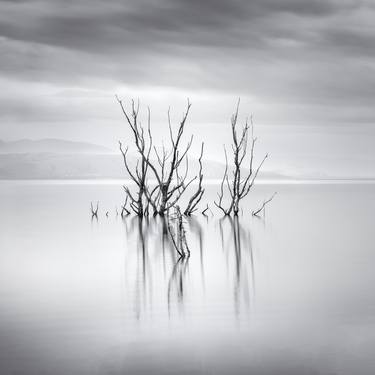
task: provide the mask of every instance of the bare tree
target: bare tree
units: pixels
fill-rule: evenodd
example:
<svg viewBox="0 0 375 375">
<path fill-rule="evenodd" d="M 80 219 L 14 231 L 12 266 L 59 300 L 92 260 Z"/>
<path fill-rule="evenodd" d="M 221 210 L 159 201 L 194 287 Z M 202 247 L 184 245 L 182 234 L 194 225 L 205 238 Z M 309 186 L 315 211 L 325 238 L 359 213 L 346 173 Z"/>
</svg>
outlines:
<svg viewBox="0 0 375 375">
<path fill-rule="evenodd" d="M 163 145 L 162 153 L 154 147 L 155 154 L 158 160 L 159 168 L 155 168 L 151 162 L 150 167 L 154 173 L 156 179 L 158 183 L 158 189 L 155 198 L 151 197 L 154 207 L 157 207 L 157 214 L 164 215 L 171 207 L 175 206 L 189 185 L 197 178 L 196 176 L 187 181 L 189 167 L 187 154 L 192 144 L 193 136 L 191 136 L 186 146 L 181 151 L 181 142 L 189 112 L 192 104 L 188 100 L 186 109 L 179 124 L 178 130 L 176 135 L 173 134 L 170 113 L 168 109 L 168 123 L 171 148 L 168 152 Z M 186 165 L 184 174 L 179 174 L 179 169 L 184 162 Z"/>
<path fill-rule="evenodd" d="M 147 127 L 147 132 L 148 136 L 146 136 L 144 127 L 140 124 L 138 116 L 139 114 L 139 101 L 136 106 L 133 99 L 132 102 L 130 113 L 128 113 L 122 101 L 116 95 L 116 98 L 121 107 L 123 113 L 132 131 L 135 145 L 140 157 L 137 162 L 135 170 L 131 170 L 128 161 L 127 152 L 128 154 L 128 145 L 124 150 L 120 141 L 119 143 L 119 147 L 123 157 L 124 165 L 130 177 L 135 183 L 137 187 L 137 191 L 136 196 L 133 195 L 128 187 L 124 186 L 125 191 L 130 200 L 130 206 L 134 213 L 139 216 L 143 216 L 148 213 L 147 210 L 147 171 L 150 164 L 149 161 L 150 154 L 152 147 L 152 139 L 150 129 L 150 111 L 148 108 Z"/>
<path fill-rule="evenodd" d="M 243 127 L 238 131 L 238 118 L 240 101 L 238 101 L 235 113 L 232 115 L 231 122 L 232 145 L 231 146 L 233 154 L 233 167 L 231 171 L 234 177 L 228 177 L 228 161 L 227 152 L 224 145 L 224 149 L 226 164 L 218 195 L 218 200 L 213 203 L 226 215 L 231 215 L 238 216 L 240 204 L 240 201 L 248 195 L 254 183 L 260 169 L 269 154 L 266 154 L 258 166 L 254 169 L 254 154 L 256 139 L 253 132 L 253 122 L 251 117 L 249 123 L 247 119 Z M 230 196 L 230 202 L 228 206 L 223 205 L 225 186 Z M 249 154 L 247 169 L 244 167 L 246 158 Z"/>
<path fill-rule="evenodd" d="M 165 215 L 170 208 L 176 205 L 179 200 L 189 186 L 197 177 L 188 178 L 189 167 L 188 158 L 188 152 L 192 145 L 193 137 L 192 135 L 186 146 L 182 148 L 181 143 L 191 105 L 189 100 L 176 134 L 173 134 L 170 112 L 168 109 L 168 119 L 169 135 L 171 146 L 169 150 L 163 146 L 161 150 L 153 146 L 153 140 L 150 128 L 150 111 L 148 108 L 147 129 L 142 126 L 139 120 L 139 102 L 136 106 L 133 100 L 130 112 L 128 112 L 120 99 L 116 97 L 121 107 L 123 113 L 132 131 L 135 145 L 140 158 L 137 162 L 135 170 L 131 170 L 129 165 L 127 156 L 128 146 L 124 150 L 120 141 L 120 150 L 122 154 L 125 167 L 130 177 L 135 183 L 137 187 L 137 196 L 133 195 L 128 187 L 124 186 L 125 191 L 130 200 L 130 206 L 134 213 L 140 216 L 147 215 L 151 206 L 154 214 Z M 192 197 L 189 202 L 187 209 L 187 214 L 191 214 L 203 195 L 202 182 L 203 175 L 201 165 L 201 161 L 203 153 L 203 144 L 202 146 L 200 160 L 199 182 L 198 191 Z M 156 186 L 151 189 L 148 183 L 148 174 L 151 170 L 156 180 Z M 151 160 L 150 154 L 153 149 L 155 160 Z M 180 170 L 185 163 L 185 170 L 182 174 Z"/>
</svg>

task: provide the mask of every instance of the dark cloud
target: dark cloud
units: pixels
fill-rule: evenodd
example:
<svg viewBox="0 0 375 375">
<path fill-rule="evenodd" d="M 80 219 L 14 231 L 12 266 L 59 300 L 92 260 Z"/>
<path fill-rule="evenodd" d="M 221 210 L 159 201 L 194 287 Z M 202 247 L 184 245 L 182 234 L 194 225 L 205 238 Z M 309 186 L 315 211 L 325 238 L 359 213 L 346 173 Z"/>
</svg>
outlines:
<svg viewBox="0 0 375 375">
<path fill-rule="evenodd" d="M 112 90 L 119 86 L 145 87 L 149 90 L 159 87 L 173 87 L 182 90 L 208 90 L 218 95 L 249 96 L 266 106 L 283 106 L 291 111 L 280 115 L 300 123 L 307 122 L 319 111 L 326 111 L 330 122 L 343 122 L 343 112 L 349 121 L 356 117 L 375 120 L 375 114 L 371 115 L 372 99 L 374 95 L 375 31 L 372 26 L 375 16 L 373 2 L 366 0 L 184 0 L 132 1 L 108 0 L 56 1 L 50 0 L 0 1 L 0 77 L 14 82 L 16 89 L 7 95 L 7 109 L 0 116 L 18 116 L 19 95 L 35 82 L 58 88 L 70 86 Z M 37 106 L 33 105 L 33 98 L 22 98 L 34 119 L 54 113 L 56 104 L 48 110 L 48 102 Z M 293 105 L 300 109 L 301 119 L 297 121 L 298 115 L 293 109 Z M 352 108 L 351 115 L 341 110 L 343 106 Z"/>
<path fill-rule="evenodd" d="M 310 1 L 290 0 L 283 1 L 273 0 L 240 1 L 210 0 L 201 1 L 195 0 L 162 0 L 150 2 L 143 1 L 119 2 L 82 1 L 61 7 L 62 2 L 50 1 L 33 1 L 5 6 L 0 19 L 0 34 L 11 39 L 89 51 L 99 53 L 110 50 L 133 48 L 151 48 L 155 44 L 173 43 L 185 45 L 193 44 L 230 46 L 234 38 L 228 38 L 228 34 L 242 37 L 244 45 L 251 46 L 252 38 L 245 38 L 257 36 L 272 37 L 272 30 L 278 25 L 278 29 L 297 35 L 305 28 L 309 28 L 309 19 L 326 17 L 362 8 L 362 3 L 353 1 L 314 0 Z M 303 25 L 287 18 L 288 15 L 297 17 L 307 22 Z M 271 35 L 267 32 L 271 25 Z"/>
</svg>

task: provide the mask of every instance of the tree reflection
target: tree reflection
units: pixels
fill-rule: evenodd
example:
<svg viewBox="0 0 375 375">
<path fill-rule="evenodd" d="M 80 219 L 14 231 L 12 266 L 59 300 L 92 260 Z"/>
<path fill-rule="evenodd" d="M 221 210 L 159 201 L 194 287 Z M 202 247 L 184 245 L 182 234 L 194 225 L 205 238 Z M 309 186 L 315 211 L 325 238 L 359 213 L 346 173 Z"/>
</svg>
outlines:
<svg viewBox="0 0 375 375">
<path fill-rule="evenodd" d="M 239 217 L 233 217 L 227 216 L 219 220 L 220 236 L 223 250 L 226 256 L 228 273 L 233 279 L 233 287 L 234 305 L 236 314 L 239 314 L 242 306 L 248 309 L 250 301 L 250 294 L 255 294 L 255 276 L 254 259 L 251 239 L 250 230 L 241 224 Z M 224 234 L 225 232 L 224 225 L 228 224 L 228 235 L 226 240 Z M 233 273 L 231 270 L 233 267 Z"/>
<path fill-rule="evenodd" d="M 224 279 L 233 297 L 235 315 L 240 316 L 242 311 L 249 309 L 251 300 L 255 294 L 255 272 L 253 252 L 250 231 L 248 223 L 242 222 L 239 217 L 226 217 L 218 220 L 218 227 L 215 227 L 213 221 L 204 222 L 204 230 L 202 226 L 202 218 L 193 217 L 186 218 L 183 236 L 184 246 L 191 249 L 191 255 L 180 256 L 176 249 L 176 242 L 182 239 L 178 234 L 173 238 L 170 231 L 171 224 L 166 217 L 157 217 L 148 218 L 130 217 L 122 218 L 128 243 L 126 276 L 132 281 L 128 284 L 133 300 L 135 313 L 138 319 L 144 314 L 152 310 L 152 303 L 154 299 L 158 309 L 166 308 L 170 317 L 175 307 L 180 312 L 184 312 L 185 300 L 187 295 L 193 299 L 202 298 L 210 291 L 217 281 L 222 284 Z M 215 267 L 220 263 L 223 255 L 225 260 L 224 273 L 215 273 Z M 218 248 L 215 244 L 222 246 L 222 253 Z M 191 268 L 192 277 L 187 277 Z M 173 223 L 177 228 L 179 223 Z"/>
<path fill-rule="evenodd" d="M 171 309 L 171 302 L 174 293 L 177 300 L 177 306 L 182 310 L 184 299 L 185 281 L 188 267 L 189 257 L 180 257 L 175 264 L 172 269 L 171 275 L 168 284 L 167 296 L 168 304 L 168 312 L 170 315 Z"/>
<path fill-rule="evenodd" d="M 137 248 L 136 255 L 137 259 L 136 266 L 136 279 L 134 291 L 134 308 L 137 318 L 140 319 L 141 311 L 147 307 L 147 303 L 152 296 L 152 279 L 151 268 L 149 263 L 148 242 L 150 228 L 148 219 L 135 216 L 130 219 L 130 231 L 137 234 Z M 124 219 L 125 223 L 128 219 Z"/>
</svg>

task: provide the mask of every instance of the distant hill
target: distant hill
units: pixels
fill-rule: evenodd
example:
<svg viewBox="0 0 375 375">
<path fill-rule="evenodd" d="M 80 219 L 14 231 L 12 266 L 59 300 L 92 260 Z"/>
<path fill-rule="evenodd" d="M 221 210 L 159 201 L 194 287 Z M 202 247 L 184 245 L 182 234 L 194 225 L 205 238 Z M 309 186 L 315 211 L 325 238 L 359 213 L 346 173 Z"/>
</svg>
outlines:
<svg viewBox="0 0 375 375">
<path fill-rule="evenodd" d="M 44 139 L 36 140 L 23 139 L 11 142 L 0 141 L 0 179 L 129 179 L 123 164 L 121 153 L 96 144 L 55 139 Z M 259 172 L 258 180 L 284 180 L 288 179 L 301 180 L 315 180 L 350 179 L 375 180 L 374 175 L 369 167 L 365 170 L 358 170 L 355 175 L 348 176 L 347 171 L 335 167 L 314 169 L 308 168 L 303 168 L 288 175 L 271 170 L 263 169 Z M 214 160 L 204 159 L 203 164 L 204 180 L 221 180 L 225 168 L 224 164 Z M 197 173 L 199 167 L 197 159 L 189 158 L 189 176 L 192 177 L 193 173 Z M 134 171 L 138 155 L 129 151 L 129 165 Z M 181 173 L 185 166 L 181 164 Z"/>
<path fill-rule="evenodd" d="M 6 154 L 21 153 L 59 153 L 57 154 L 66 153 L 68 154 L 73 153 L 108 153 L 112 151 L 102 146 L 84 142 L 76 142 L 50 138 L 52 139 L 43 139 L 37 140 L 23 139 L 15 141 L 7 142 L 0 140 L 0 154 L 8 153 Z"/>
<path fill-rule="evenodd" d="M 120 155 L 80 153 L 72 153 L 68 154 L 60 153 L 50 153 L 44 152 L 42 153 L 18 153 L 0 154 L 0 179 L 80 179 L 103 178 L 124 178 L 128 177 L 124 173 Z"/>
<path fill-rule="evenodd" d="M 24 139 L 12 142 L 0 141 L 0 179 L 126 179 L 130 177 L 125 170 L 120 152 L 114 152 L 102 146 L 83 142 L 76 142 L 54 139 L 30 140 Z M 203 160 L 203 167 L 204 179 L 218 179 L 222 177 L 225 166 L 221 163 L 210 160 Z M 189 177 L 198 172 L 199 165 L 197 159 L 189 158 Z M 278 174 L 270 172 L 264 172 L 259 174 L 260 178 L 272 179 L 287 178 Z M 128 161 L 130 168 L 134 169 L 137 162 L 136 154 L 129 153 Z M 186 167 L 181 165 L 182 170 Z"/>
</svg>

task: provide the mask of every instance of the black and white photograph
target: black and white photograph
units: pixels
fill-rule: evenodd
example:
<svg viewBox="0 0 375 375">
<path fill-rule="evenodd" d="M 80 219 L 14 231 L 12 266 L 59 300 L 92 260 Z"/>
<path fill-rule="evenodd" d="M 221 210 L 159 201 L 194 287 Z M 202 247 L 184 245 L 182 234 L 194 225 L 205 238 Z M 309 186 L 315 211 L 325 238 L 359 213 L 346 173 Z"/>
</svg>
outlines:
<svg viewBox="0 0 375 375">
<path fill-rule="evenodd" d="M 0 375 L 375 375 L 375 0 L 0 0 Z"/>
</svg>

